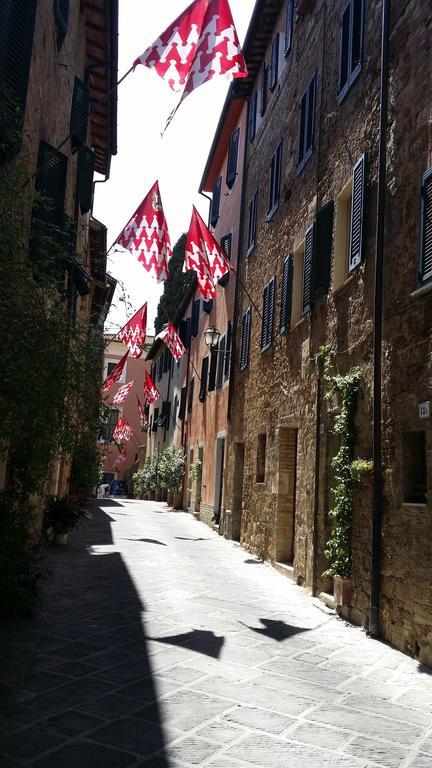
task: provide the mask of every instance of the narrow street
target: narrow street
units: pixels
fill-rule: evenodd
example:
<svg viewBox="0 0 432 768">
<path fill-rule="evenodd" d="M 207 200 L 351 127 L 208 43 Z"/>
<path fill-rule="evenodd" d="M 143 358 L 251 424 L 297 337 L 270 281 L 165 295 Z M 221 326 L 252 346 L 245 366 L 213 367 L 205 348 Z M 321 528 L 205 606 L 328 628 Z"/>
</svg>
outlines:
<svg viewBox="0 0 432 768">
<path fill-rule="evenodd" d="M 1 767 L 30 766 L 37 768 L 118 768 L 179 766 L 289 768 L 429 768 L 432 764 L 432 672 L 334 616 L 303 590 L 187 514 L 169 510 L 164 503 L 101 501 L 85 529 L 73 533 L 67 549 L 53 547 L 48 555 L 52 576 L 45 584 L 43 612 L 33 621 L 0 624 L 1 688 Z"/>
</svg>

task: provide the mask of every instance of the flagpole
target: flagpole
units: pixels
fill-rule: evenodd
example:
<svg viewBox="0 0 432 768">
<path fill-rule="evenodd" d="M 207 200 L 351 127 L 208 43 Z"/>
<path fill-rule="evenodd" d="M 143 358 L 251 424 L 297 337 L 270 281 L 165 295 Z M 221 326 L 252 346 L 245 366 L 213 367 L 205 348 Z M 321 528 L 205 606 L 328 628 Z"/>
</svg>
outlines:
<svg viewBox="0 0 432 768">
<path fill-rule="evenodd" d="M 235 276 L 247 297 L 248 297 L 252 305 L 256 311 L 259 316 L 262 321 L 263 319 L 262 314 L 255 303 L 250 294 L 237 272 L 225 256 L 226 263 Z"/>
</svg>

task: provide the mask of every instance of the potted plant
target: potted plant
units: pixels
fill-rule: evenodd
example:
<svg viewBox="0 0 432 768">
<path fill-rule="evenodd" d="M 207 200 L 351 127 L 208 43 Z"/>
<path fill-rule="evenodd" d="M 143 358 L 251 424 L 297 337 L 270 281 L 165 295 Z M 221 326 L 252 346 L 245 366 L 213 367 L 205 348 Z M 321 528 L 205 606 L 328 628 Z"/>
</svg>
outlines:
<svg viewBox="0 0 432 768">
<path fill-rule="evenodd" d="M 79 526 L 84 519 L 90 519 L 91 515 L 85 507 L 71 500 L 67 495 L 63 497 L 53 497 L 49 498 L 44 518 L 44 530 L 50 540 L 59 545 L 63 545 L 67 544 L 69 532 L 75 527 Z"/>
<path fill-rule="evenodd" d="M 182 496 L 181 491 L 184 475 L 184 455 L 182 451 L 178 451 L 173 447 L 164 450 L 161 457 L 159 469 L 160 475 L 167 490 L 167 494 L 169 497 L 168 503 L 176 509 L 182 508 Z"/>
<path fill-rule="evenodd" d="M 197 458 L 196 461 L 190 465 L 189 471 L 192 482 L 195 482 L 195 512 L 199 513 L 200 509 L 200 495 L 202 472 L 202 462 Z"/>
<path fill-rule="evenodd" d="M 363 485 L 364 486 L 369 486 L 373 484 L 373 461 L 369 459 L 359 458 L 353 460 L 351 464 L 351 476 L 354 483 Z"/>
</svg>

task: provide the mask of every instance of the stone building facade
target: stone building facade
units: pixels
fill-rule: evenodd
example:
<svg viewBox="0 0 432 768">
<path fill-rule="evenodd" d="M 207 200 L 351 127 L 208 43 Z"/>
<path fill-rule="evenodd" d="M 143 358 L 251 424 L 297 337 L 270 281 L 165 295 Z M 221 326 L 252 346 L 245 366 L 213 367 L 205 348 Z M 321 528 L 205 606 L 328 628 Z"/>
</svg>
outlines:
<svg viewBox="0 0 432 768">
<path fill-rule="evenodd" d="M 240 528 L 242 544 L 318 594 L 331 588 L 322 575 L 327 563 L 324 552 L 330 532 L 331 485 L 334 481 L 331 462 L 339 446 L 318 355 L 325 344 L 332 349 L 336 371 L 344 375 L 358 365 L 362 375 L 357 405 L 355 456 L 373 458 L 374 336 L 379 318 L 375 308 L 375 264 L 379 183 L 384 169 L 384 259 L 382 381 L 376 382 L 382 393 L 383 498 L 378 510 L 383 522 L 378 537 L 381 551 L 379 632 L 394 644 L 427 662 L 431 660 L 432 610 L 430 372 L 431 183 L 427 171 L 431 164 L 431 81 L 430 11 L 422 2 L 392 2 L 389 24 L 389 98 L 386 163 L 379 163 L 380 117 L 384 110 L 381 86 L 383 4 L 357 0 L 294 2 L 265 1 L 257 3 L 244 46 L 246 57 L 253 62 L 248 79 L 237 85 L 237 95 L 249 98 L 249 134 L 246 151 L 239 272 L 248 294 L 238 282 L 238 311 L 236 315 L 235 359 L 230 396 L 231 431 L 228 446 L 226 506 Z M 356 489 L 352 533 L 353 593 L 347 616 L 367 626 L 370 616 L 374 488 Z"/>
<path fill-rule="evenodd" d="M 72 261 L 64 275 L 71 324 L 90 325 L 101 333 L 116 283 L 106 272 L 106 227 L 92 217 L 94 172 L 108 180 L 112 155 L 116 153 L 117 129 L 116 121 L 117 95 L 113 87 L 117 80 L 118 0 L 93 0 L 89 2 L 47 2 L 6 0 L 0 6 L 0 92 L 3 108 L 0 124 L 0 143 L 4 143 L 7 136 L 18 131 L 20 144 L 6 144 L 5 154 L 9 162 L 18 156 L 34 179 L 35 188 L 51 203 L 50 223 L 67 234 Z M 49 493 L 62 495 L 68 491 L 69 469 L 68 460 L 58 461 Z M 27 232 L 31 229 L 34 212 L 28 211 Z"/>
</svg>

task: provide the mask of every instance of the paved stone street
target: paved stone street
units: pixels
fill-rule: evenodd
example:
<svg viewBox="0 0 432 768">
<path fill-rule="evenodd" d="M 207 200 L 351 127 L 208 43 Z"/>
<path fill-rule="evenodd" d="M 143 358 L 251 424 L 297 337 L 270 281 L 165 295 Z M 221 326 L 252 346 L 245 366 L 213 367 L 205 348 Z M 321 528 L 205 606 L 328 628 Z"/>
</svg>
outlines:
<svg viewBox="0 0 432 768">
<path fill-rule="evenodd" d="M 406 768 L 432 768 L 432 679 L 430 671 L 338 619 L 297 586 L 187 514 L 170 510 L 162 503 L 132 501 L 122 502 L 103 501 L 84 530 L 73 533 L 68 547 L 52 549 L 49 556 L 52 577 L 44 588 L 44 611 L 34 622 L 0 623 L 1 682 L 0 765 L 5 768 L 30 765 L 39 768 L 111 768 L 203 766 L 210 768 L 284 768 Z"/>
</svg>

